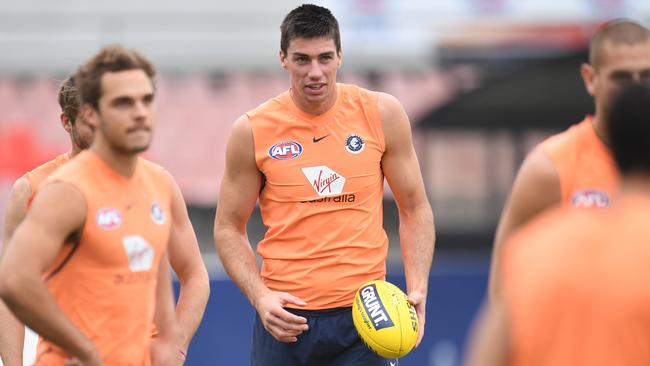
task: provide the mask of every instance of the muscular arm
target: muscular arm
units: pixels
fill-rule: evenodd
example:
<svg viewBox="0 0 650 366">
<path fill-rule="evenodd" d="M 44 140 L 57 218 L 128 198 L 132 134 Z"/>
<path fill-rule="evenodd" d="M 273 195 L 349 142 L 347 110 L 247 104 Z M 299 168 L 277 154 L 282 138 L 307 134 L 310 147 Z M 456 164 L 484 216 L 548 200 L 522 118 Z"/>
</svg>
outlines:
<svg viewBox="0 0 650 366">
<path fill-rule="evenodd" d="M 181 338 L 181 348 L 185 352 L 189 346 L 190 342 L 202 319 L 208 299 L 210 291 L 208 274 L 201 257 L 195 232 L 189 219 L 185 202 L 179 187 L 171 176 L 172 188 L 172 223 L 169 246 L 169 261 L 180 282 L 180 293 L 176 308 L 176 317 Z"/>
<path fill-rule="evenodd" d="M 248 116 L 242 116 L 234 124 L 226 150 L 226 167 L 221 186 L 214 227 L 214 236 L 217 252 L 226 271 L 256 309 L 265 327 L 276 339 L 286 342 L 295 342 L 297 335 L 306 329 L 306 318 L 298 317 L 281 308 L 288 304 L 305 305 L 303 301 L 289 294 L 273 292 L 265 286 L 259 273 L 257 262 L 246 233 L 246 224 L 252 212 L 262 185 L 262 175 L 255 162 L 253 137 Z"/>
<path fill-rule="evenodd" d="M 434 224 L 432 211 L 426 195 L 420 169 L 413 145 L 409 120 L 400 103 L 392 96 L 385 94 L 380 94 L 379 101 L 379 109 L 381 116 L 385 139 L 386 150 L 382 158 L 382 169 L 394 195 L 398 207 L 400 224 L 399 228 L 400 242 L 402 250 L 409 301 L 415 306 L 420 324 L 417 344 L 419 344 L 424 334 L 426 300 L 428 287 L 429 272 L 433 258 L 435 238 Z"/>
<path fill-rule="evenodd" d="M 499 288 L 499 254 L 504 241 L 516 230 L 532 218 L 548 208 L 561 202 L 561 193 L 559 179 L 553 163 L 547 155 L 539 149 L 535 149 L 524 160 L 515 180 L 512 190 L 503 210 L 497 230 L 493 249 L 489 283 L 489 290 L 490 298 L 494 298 L 498 294 Z"/>
<path fill-rule="evenodd" d="M 25 218 L 12 237 L 0 267 L 0 296 L 19 319 L 43 337 L 50 340 L 77 357 L 94 365 L 98 360 L 98 355 L 93 344 L 65 315 L 58 306 L 42 280 L 43 273 L 47 270 L 68 237 L 82 228 L 85 219 L 86 209 L 84 198 L 78 190 L 66 183 L 51 183 L 41 188 Z"/>
<path fill-rule="evenodd" d="M 3 302 L 0 301 L 0 357 L 5 366 L 22 366 L 23 362 L 22 358 L 23 354 L 24 333 L 25 333 L 23 324 L 19 322 Z M 27 178 L 21 177 L 15 183 L 11 191 L 5 216 L 2 252 L 3 258 L 9 242 L 15 230 L 26 215 L 28 201 L 31 194 L 31 186 Z"/>
</svg>

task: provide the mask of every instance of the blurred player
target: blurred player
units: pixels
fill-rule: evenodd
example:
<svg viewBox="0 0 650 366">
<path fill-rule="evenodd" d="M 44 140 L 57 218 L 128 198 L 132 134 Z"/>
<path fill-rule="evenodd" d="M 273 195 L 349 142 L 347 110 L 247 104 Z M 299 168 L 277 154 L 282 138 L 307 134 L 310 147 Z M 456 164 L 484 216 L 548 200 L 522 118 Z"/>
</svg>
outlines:
<svg viewBox="0 0 650 366">
<path fill-rule="evenodd" d="M 80 364 L 85 365 L 118 365 L 181 365 L 183 356 L 179 353 L 180 332 L 176 329 L 169 273 L 165 257 L 168 241 L 186 230 L 184 201 L 172 177 L 162 168 L 137 156 L 149 146 L 154 126 L 154 70 L 151 64 L 137 52 L 114 46 L 103 49 L 79 69 L 75 77 L 82 102 L 81 117 L 96 130 L 91 148 L 59 168 L 41 185 L 25 218 L 13 234 L 0 267 L 0 294 L 15 315 L 42 336 L 38 349 L 36 365 Z M 159 333 L 155 341 L 151 342 L 150 324 L 154 322 Z"/>
<path fill-rule="evenodd" d="M 382 226 L 382 204 L 384 176 L 390 185 L 399 209 L 400 235 L 409 301 L 414 304 L 420 320 L 418 344 L 424 331 L 428 277 L 434 249 L 434 228 L 432 212 L 426 196 L 416 155 L 413 148 L 409 120 L 400 103 L 392 96 L 336 82 L 336 74 L 342 60 L 338 22 L 328 9 L 313 5 L 303 5 L 289 12 L 281 26 L 280 63 L 290 76 L 290 89 L 242 116 L 234 124 L 226 152 L 226 169 L 222 183 L 215 224 L 216 247 L 227 272 L 257 310 L 252 343 L 252 365 L 388 365 L 390 360 L 382 359 L 362 344 L 352 323 L 351 306 L 355 291 L 366 281 L 385 278 L 388 241 Z M 256 249 L 263 259 L 261 274 L 246 234 L 246 223 L 259 197 L 262 219 L 269 230 Z"/>
<path fill-rule="evenodd" d="M 69 151 L 58 156 L 52 160 L 27 173 L 16 181 L 10 194 L 9 202 L 6 212 L 2 253 L 6 250 L 7 244 L 17 226 L 23 219 L 27 211 L 28 202 L 35 193 L 39 186 L 54 170 L 84 149 L 88 148 L 92 142 L 93 134 L 92 127 L 78 116 L 78 103 L 76 99 L 77 95 L 73 77 L 69 77 L 62 84 L 57 98 L 62 110 L 60 117 L 61 124 L 70 137 L 71 147 Z M 24 327 L 0 301 L 0 356 L 5 366 L 23 366 Z"/>
<path fill-rule="evenodd" d="M 202 318 L 209 295 L 209 279 L 198 248 L 198 244 L 186 210 L 179 206 L 175 218 L 179 223 L 170 240 L 169 255 L 170 262 L 180 281 L 180 295 L 178 301 L 176 314 L 182 334 L 179 350 L 182 354 L 186 354 L 190 342 Z M 28 202 L 34 195 L 40 185 L 53 171 L 83 150 L 88 148 L 92 142 L 93 134 L 92 128 L 79 114 L 79 106 L 77 88 L 72 75 L 62 83 L 58 96 L 58 101 L 62 111 L 60 118 L 63 128 L 70 134 L 71 150 L 29 172 L 17 180 L 12 190 L 5 218 L 4 243 L 8 243 L 12 233 L 26 214 Z M 22 366 L 24 328 L 0 302 L 0 354 L 5 366 Z"/>
<path fill-rule="evenodd" d="M 518 173 L 498 226 L 494 246 L 490 279 L 490 293 L 492 297 L 497 290 L 499 267 L 499 251 L 502 243 L 514 230 L 542 211 L 556 204 L 584 208 L 595 209 L 608 207 L 618 186 L 619 176 L 608 146 L 609 137 L 605 128 L 607 116 L 611 107 L 613 95 L 630 82 L 641 82 L 650 84 L 650 31 L 637 23 L 625 20 L 608 22 L 594 35 L 590 47 L 589 64 L 582 64 L 581 73 L 588 93 L 595 98 L 595 114 L 565 131 L 548 139 L 540 144 L 527 156 Z"/>
<path fill-rule="evenodd" d="M 646 284 L 650 273 L 650 228 L 648 221 L 650 210 L 650 90 L 647 86 L 635 85 L 626 89 L 613 107 L 605 130 L 617 164 L 622 174 L 621 189 L 615 201 L 608 210 L 589 211 L 558 208 L 542 215 L 513 235 L 503 247 L 501 290 L 486 308 L 469 361 L 473 366 L 504 365 L 650 365 L 650 287 Z"/>
</svg>

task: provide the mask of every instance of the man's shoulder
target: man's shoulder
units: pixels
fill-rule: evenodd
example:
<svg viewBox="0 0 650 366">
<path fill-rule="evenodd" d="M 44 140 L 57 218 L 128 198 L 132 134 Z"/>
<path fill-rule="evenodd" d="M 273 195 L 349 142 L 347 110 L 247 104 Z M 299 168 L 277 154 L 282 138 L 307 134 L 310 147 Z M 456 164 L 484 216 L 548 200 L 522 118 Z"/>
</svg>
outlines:
<svg viewBox="0 0 650 366">
<path fill-rule="evenodd" d="M 507 244 L 512 252 L 517 252 L 533 260 L 548 255 L 553 258 L 553 253 L 564 252 L 570 249 L 570 247 L 590 238 L 599 236 L 598 232 L 607 227 L 607 213 L 597 210 L 585 210 L 567 206 L 557 206 L 542 213 L 513 233 Z"/>
<path fill-rule="evenodd" d="M 167 170 L 161 165 L 154 162 L 143 157 L 139 157 L 138 162 L 142 167 L 144 170 L 149 171 L 161 174 L 166 174 Z"/>
<path fill-rule="evenodd" d="M 51 160 L 35 168 L 28 172 L 23 176 L 31 186 L 34 191 L 40 186 L 43 181 L 44 181 L 60 167 L 66 163 L 70 160 L 68 153 L 63 153 Z"/>
<path fill-rule="evenodd" d="M 552 155 L 556 153 L 563 153 L 565 150 L 575 148 L 578 144 L 580 139 L 584 134 L 588 128 L 591 128 L 589 116 L 584 120 L 574 124 L 562 131 L 550 136 L 537 145 L 540 148 L 548 154 Z"/>
</svg>

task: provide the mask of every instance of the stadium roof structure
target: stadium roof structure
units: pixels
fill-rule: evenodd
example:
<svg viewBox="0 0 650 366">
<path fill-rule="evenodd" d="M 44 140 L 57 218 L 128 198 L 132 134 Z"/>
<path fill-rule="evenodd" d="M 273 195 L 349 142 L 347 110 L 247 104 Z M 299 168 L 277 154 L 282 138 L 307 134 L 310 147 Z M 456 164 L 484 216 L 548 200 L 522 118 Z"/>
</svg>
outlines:
<svg viewBox="0 0 650 366">
<path fill-rule="evenodd" d="M 481 87 L 458 95 L 455 99 L 429 112 L 418 123 L 421 128 L 468 128 L 489 130 L 494 129 L 528 129 L 539 128 L 562 129 L 582 120 L 586 114 L 593 113 L 593 100 L 587 93 L 580 75 L 580 65 L 589 58 L 584 50 L 560 57 L 541 59 L 522 59 L 510 62 L 502 60 L 487 63 L 487 75 Z"/>
</svg>

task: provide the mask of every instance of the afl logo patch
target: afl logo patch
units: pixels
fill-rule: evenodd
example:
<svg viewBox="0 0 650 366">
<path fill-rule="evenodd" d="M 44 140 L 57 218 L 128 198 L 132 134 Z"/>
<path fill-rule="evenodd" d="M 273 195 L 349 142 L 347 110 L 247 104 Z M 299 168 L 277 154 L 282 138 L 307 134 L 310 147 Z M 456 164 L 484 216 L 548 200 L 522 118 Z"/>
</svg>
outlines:
<svg viewBox="0 0 650 366">
<path fill-rule="evenodd" d="M 299 142 L 293 141 L 285 141 L 274 144 L 268 151 L 269 157 L 279 160 L 288 160 L 293 159 L 297 157 L 303 152 L 303 148 Z"/>
<path fill-rule="evenodd" d="M 591 189 L 587 189 L 585 190 L 581 190 L 574 193 L 571 198 L 571 202 L 572 206 L 580 208 L 607 208 L 610 204 L 610 198 L 607 193 L 599 190 Z"/>
<path fill-rule="evenodd" d="M 364 147 L 365 147 L 365 143 L 364 139 L 360 136 L 356 134 L 352 134 L 347 137 L 345 142 L 346 148 L 347 151 L 353 154 L 358 154 L 363 151 Z"/>
<path fill-rule="evenodd" d="M 159 205 L 155 202 L 151 204 L 151 217 L 155 224 L 162 225 L 165 221 L 165 216 L 163 211 Z"/>
<path fill-rule="evenodd" d="M 97 226 L 105 230 L 113 230 L 118 228 L 121 224 L 122 218 L 120 213 L 117 209 L 113 208 L 102 208 L 97 211 L 96 218 Z"/>
</svg>

